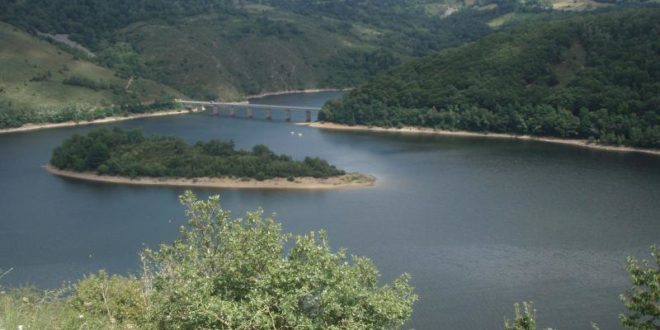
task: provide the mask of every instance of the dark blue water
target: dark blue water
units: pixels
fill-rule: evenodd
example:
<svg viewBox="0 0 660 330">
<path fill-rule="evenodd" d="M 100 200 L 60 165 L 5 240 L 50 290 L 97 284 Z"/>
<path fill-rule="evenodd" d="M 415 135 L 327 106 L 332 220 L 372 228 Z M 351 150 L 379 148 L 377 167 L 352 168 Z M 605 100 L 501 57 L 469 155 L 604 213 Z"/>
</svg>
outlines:
<svg viewBox="0 0 660 330">
<path fill-rule="evenodd" d="M 146 132 L 179 136 L 191 142 L 213 138 L 232 139 L 243 149 L 262 142 L 277 152 L 296 157 L 319 156 L 347 170 L 365 172 L 379 177 L 375 188 L 328 191 L 247 191 L 231 189 L 196 189 L 199 195 L 221 194 L 224 207 L 238 215 L 261 206 L 268 213 L 275 212 L 287 231 L 299 233 L 326 228 L 333 247 L 346 247 L 349 253 L 370 256 L 382 271 L 385 282 L 404 272 L 410 273 L 421 298 L 416 305 L 411 326 L 420 329 L 500 329 L 504 316 L 512 317 L 514 301 L 531 300 L 536 304 L 540 326 L 550 326 L 566 329 L 589 329 L 589 321 L 596 321 L 604 329 L 618 328 L 617 315 L 624 310 L 617 296 L 629 286 L 623 264 L 627 255 L 647 257 L 649 245 L 660 242 L 660 157 L 602 152 L 534 142 L 389 134 L 333 132 L 303 127 L 277 120 L 272 122 L 196 114 L 128 121 L 104 126 L 142 127 Z M 185 218 L 176 198 L 183 189 L 131 187 L 74 181 L 52 176 L 40 167 L 49 161 L 51 150 L 71 134 L 88 132 L 93 126 L 0 135 L 0 268 L 15 268 L 0 283 L 6 285 L 30 283 L 43 287 L 55 287 L 101 268 L 120 273 L 138 270 L 138 252 L 144 247 L 172 241 Z M 261 103 L 317 106 L 334 93 L 270 97 Z M 291 130 L 304 135 L 292 136 Z"/>
</svg>

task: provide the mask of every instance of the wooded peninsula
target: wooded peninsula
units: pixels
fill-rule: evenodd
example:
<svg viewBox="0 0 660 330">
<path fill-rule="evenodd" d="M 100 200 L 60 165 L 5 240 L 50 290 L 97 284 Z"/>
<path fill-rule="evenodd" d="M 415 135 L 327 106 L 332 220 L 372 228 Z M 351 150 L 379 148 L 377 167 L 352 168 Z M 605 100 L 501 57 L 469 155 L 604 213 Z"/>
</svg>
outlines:
<svg viewBox="0 0 660 330">
<path fill-rule="evenodd" d="M 103 128 L 95 130 L 84 136 L 77 134 L 66 140 L 54 150 L 48 170 L 57 175 L 85 180 L 113 183 L 141 185 L 217 187 L 240 188 L 287 188 L 316 189 L 374 185 L 375 177 L 357 173 L 348 173 L 321 159 L 308 157 L 301 161 L 293 160 L 290 156 L 274 154 L 266 145 L 256 145 L 249 151 L 235 149 L 233 141 L 212 140 L 191 145 L 179 138 L 153 135 L 148 137 L 140 130 L 123 130 L 118 128 L 110 129 Z"/>
</svg>

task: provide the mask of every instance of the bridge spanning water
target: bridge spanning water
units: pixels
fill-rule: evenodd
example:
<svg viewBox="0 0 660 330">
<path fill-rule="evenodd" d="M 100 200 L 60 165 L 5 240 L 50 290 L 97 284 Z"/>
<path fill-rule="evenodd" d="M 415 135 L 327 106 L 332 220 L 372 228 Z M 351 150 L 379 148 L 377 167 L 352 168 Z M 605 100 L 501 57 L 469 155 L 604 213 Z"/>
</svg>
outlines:
<svg viewBox="0 0 660 330">
<path fill-rule="evenodd" d="M 215 115 L 220 115 L 224 109 L 231 117 L 236 117 L 238 112 L 241 110 L 245 110 L 245 116 L 248 118 L 254 118 L 255 110 L 264 112 L 266 120 L 272 120 L 273 116 L 273 111 L 284 111 L 286 121 L 291 121 L 291 116 L 292 112 L 305 112 L 305 121 L 310 122 L 312 119 L 312 111 L 320 111 L 322 107 L 289 106 L 283 105 L 255 104 L 240 102 L 226 102 L 204 101 L 184 100 L 176 99 L 175 102 L 181 104 L 187 109 L 195 111 L 210 111 Z"/>
</svg>

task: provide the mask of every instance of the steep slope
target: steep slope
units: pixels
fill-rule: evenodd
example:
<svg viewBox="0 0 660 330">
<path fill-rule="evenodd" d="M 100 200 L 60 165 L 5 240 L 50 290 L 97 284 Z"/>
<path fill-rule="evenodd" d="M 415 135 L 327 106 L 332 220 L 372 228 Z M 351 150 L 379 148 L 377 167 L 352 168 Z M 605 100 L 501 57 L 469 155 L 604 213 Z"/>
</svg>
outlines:
<svg viewBox="0 0 660 330">
<path fill-rule="evenodd" d="M 193 97 L 233 99 L 260 92 L 288 89 L 355 86 L 410 59 L 475 40 L 494 31 L 488 23 L 512 12 L 524 11 L 525 19 L 554 15 L 542 1 L 514 0 L 419 0 L 413 1 L 391 0 L 304 1 L 292 0 L 193 0 L 184 2 L 176 0 L 119 0 L 109 3 L 103 0 L 24 0 L 0 2 L 0 18 L 26 31 L 65 34 L 98 55 L 95 62 L 114 70 L 124 77 L 137 76 L 150 78 L 178 89 Z M 496 24 L 498 28 L 521 20 L 514 17 Z"/>
<path fill-rule="evenodd" d="M 103 0 L 0 0 L 0 18 L 30 33 L 64 34 L 96 54 L 95 63 L 110 68 L 126 79 L 133 77 L 149 78 L 177 89 L 192 97 L 208 99 L 239 99 L 248 94 L 290 89 L 355 86 L 412 59 L 476 40 L 495 31 L 528 21 L 567 15 L 551 8 L 583 9 L 611 6 L 606 0 L 572 0 L 565 4 L 558 0 L 349 0 L 342 1 L 330 0 L 118 0 L 110 2 Z"/>
<path fill-rule="evenodd" d="M 489 36 L 473 44 L 450 50 L 410 63 L 351 92 L 344 100 L 326 105 L 320 118 L 341 123 L 386 126 L 411 125 L 464 130 L 588 138 L 607 143 L 660 148 L 660 9 L 638 9 L 525 25 L 510 31 Z"/>
<path fill-rule="evenodd" d="M 152 81 L 133 78 L 129 86 L 128 79 L 119 78 L 112 70 L 102 67 L 80 58 L 46 41 L 25 33 L 5 23 L 0 23 L 0 128 L 17 126 L 29 122 L 55 121 L 66 112 L 70 114 L 79 110 L 90 112 L 94 109 L 105 108 L 129 102 L 151 102 L 176 94 L 173 90 Z"/>
</svg>

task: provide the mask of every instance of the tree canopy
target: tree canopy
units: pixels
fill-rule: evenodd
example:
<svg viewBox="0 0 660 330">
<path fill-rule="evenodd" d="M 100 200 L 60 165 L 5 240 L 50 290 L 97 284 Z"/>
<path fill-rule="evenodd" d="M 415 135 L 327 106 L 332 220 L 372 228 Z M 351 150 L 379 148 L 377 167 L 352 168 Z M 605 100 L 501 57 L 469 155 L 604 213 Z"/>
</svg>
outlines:
<svg viewBox="0 0 660 330">
<path fill-rule="evenodd" d="M 533 23 L 483 38 L 477 42 L 411 62 L 389 74 L 381 76 L 351 92 L 342 100 L 326 104 L 319 119 L 342 123 L 387 126 L 409 125 L 441 128 L 565 137 L 591 138 L 607 144 L 622 144 L 654 148 L 660 147 L 660 48 L 660 9 L 649 8 L 584 16 L 554 21 Z"/>
<path fill-rule="evenodd" d="M 233 141 L 211 140 L 190 145 L 178 137 L 146 136 L 139 130 L 126 131 L 119 128 L 113 129 L 97 129 L 83 136 L 77 134 L 66 140 L 52 152 L 51 164 L 57 168 L 81 172 L 88 171 L 103 175 L 113 175 L 131 177 L 226 177 L 251 178 L 262 180 L 278 177 L 283 178 L 308 177 L 324 178 L 342 175 L 346 173 L 318 158 L 307 157 L 301 161 L 296 161 L 285 155 L 277 155 L 264 145 L 255 145 L 251 151 L 235 150 Z"/>
</svg>

